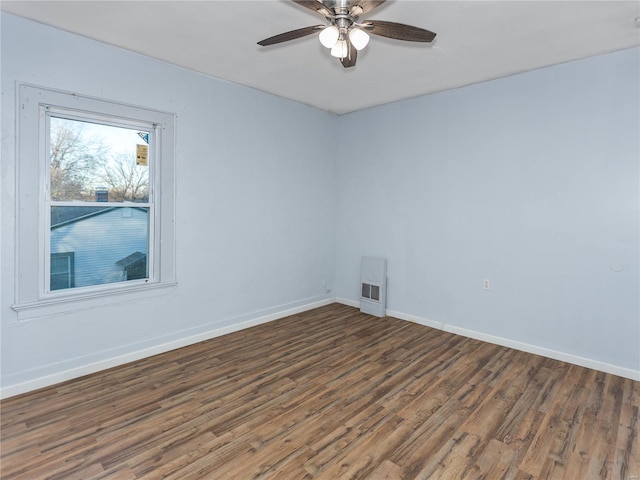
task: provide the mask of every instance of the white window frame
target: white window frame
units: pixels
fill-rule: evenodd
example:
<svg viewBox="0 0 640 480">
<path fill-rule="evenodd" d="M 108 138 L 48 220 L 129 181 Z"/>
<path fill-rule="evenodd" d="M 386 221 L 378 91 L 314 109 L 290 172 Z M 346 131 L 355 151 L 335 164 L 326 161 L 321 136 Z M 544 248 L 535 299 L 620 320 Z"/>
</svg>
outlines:
<svg viewBox="0 0 640 480">
<path fill-rule="evenodd" d="M 47 152 L 43 159 L 45 174 L 45 191 L 43 212 L 50 212 L 52 206 L 94 206 L 139 207 L 148 208 L 149 214 L 148 261 L 149 275 L 147 279 L 137 281 L 146 283 L 159 281 L 156 274 L 158 260 L 155 254 L 155 226 L 157 219 L 155 205 L 156 191 L 158 187 L 155 175 L 160 154 L 159 137 L 158 133 L 159 125 L 155 123 L 143 122 L 139 120 L 124 119 L 92 113 L 88 114 L 76 110 L 62 109 L 56 106 L 48 105 L 40 105 L 41 112 L 40 117 L 41 124 L 40 131 L 44 133 L 44 152 Z M 51 117 L 125 128 L 132 130 L 141 130 L 150 132 L 148 137 L 150 159 L 149 164 L 149 198 L 147 202 L 141 203 L 119 202 L 96 202 L 56 201 L 52 199 L 47 187 L 50 187 L 50 171 L 48 154 L 51 150 L 50 145 L 51 133 L 50 129 Z M 118 288 L 122 286 L 120 282 L 103 284 L 88 287 L 74 287 L 76 290 L 65 289 L 52 291 L 50 287 L 50 267 L 49 263 L 51 235 L 50 215 L 46 214 L 46 219 L 44 239 L 40 249 L 44 252 L 44 274 L 40 280 L 41 289 L 41 297 L 71 295 L 77 294 L 78 288 L 93 290 L 107 288 Z"/>
<path fill-rule="evenodd" d="M 18 319 L 35 317 L 78 310 L 157 294 L 176 285 L 175 264 L 175 118 L 174 114 L 19 83 L 18 88 L 17 176 L 16 237 L 15 303 L 12 308 L 18 312 Z M 149 244 L 149 278 L 141 281 L 122 282 L 86 287 L 49 291 L 49 256 L 50 202 L 48 196 L 49 155 L 48 120 L 50 115 L 133 128 L 152 126 L 157 148 L 151 148 L 150 187 L 151 198 Z M 88 205 L 84 202 L 76 205 Z"/>
</svg>

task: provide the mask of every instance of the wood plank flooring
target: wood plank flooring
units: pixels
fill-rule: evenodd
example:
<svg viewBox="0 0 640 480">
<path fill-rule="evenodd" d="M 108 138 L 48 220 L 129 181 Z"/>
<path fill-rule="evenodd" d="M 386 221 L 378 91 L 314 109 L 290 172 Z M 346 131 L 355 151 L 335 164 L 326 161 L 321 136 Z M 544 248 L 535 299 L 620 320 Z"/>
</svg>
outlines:
<svg viewBox="0 0 640 480">
<path fill-rule="evenodd" d="M 1 479 L 14 479 L 146 479 L 458 479 L 640 479 L 640 450 L 638 442 L 640 382 L 477 341 L 391 318 L 377 319 L 350 307 L 334 304 L 10 399 L 1 402 Z"/>
</svg>

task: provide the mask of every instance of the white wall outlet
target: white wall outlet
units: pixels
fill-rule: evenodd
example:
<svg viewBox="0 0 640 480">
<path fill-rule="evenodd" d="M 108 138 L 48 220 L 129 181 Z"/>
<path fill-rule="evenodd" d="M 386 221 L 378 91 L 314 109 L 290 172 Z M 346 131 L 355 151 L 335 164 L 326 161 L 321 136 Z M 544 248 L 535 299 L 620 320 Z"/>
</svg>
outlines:
<svg viewBox="0 0 640 480">
<path fill-rule="evenodd" d="M 488 279 L 483 279 L 482 282 L 482 288 L 485 290 L 490 290 L 490 280 Z"/>
</svg>

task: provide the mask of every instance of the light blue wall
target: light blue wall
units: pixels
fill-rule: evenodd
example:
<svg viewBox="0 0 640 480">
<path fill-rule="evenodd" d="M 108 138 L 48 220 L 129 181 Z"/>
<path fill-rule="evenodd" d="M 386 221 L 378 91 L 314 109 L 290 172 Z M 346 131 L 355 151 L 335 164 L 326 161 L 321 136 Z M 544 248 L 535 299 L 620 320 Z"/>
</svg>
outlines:
<svg viewBox="0 0 640 480">
<path fill-rule="evenodd" d="M 636 48 L 342 116 L 342 120 L 360 135 L 342 139 L 338 169 L 337 296 L 357 301 L 360 255 L 379 255 L 388 258 L 388 308 L 407 315 L 640 371 L 639 253 L 640 73 L 639 52 Z M 490 279 L 491 290 L 482 290 L 482 279 Z"/>
<path fill-rule="evenodd" d="M 639 143 L 638 48 L 338 117 L 243 87 L 220 81 L 8 15 L 2 14 L 2 184 L 1 281 L 2 387 L 7 387 L 284 310 L 332 297 L 357 300 L 360 255 L 382 255 L 389 259 L 389 307 L 395 311 L 639 371 Z M 15 86 L 17 81 L 177 113 L 177 289 L 168 296 L 107 306 L 89 311 L 18 321 L 13 309 L 15 209 Z M 340 139 L 334 151 L 327 150 L 326 138 Z M 481 279 L 491 279 L 491 291 L 481 290 Z M 324 280 L 335 292 L 324 292 Z"/>
<path fill-rule="evenodd" d="M 322 282 L 333 285 L 335 272 L 335 159 L 328 153 L 323 139 L 336 137 L 330 114 L 264 93 L 205 76 L 9 15 L 1 14 L 2 53 L 2 283 L 1 324 L 2 387 L 17 384 L 150 347 L 329 298 Z M 176 258 L 178 286 L 172 294 L 150 300 L 129 302 L 71 314 L 19 320 L 13 310 L 15 206 L 15 82 L 21 82 L 177 113 L 177 139 Z"/>
</svg>

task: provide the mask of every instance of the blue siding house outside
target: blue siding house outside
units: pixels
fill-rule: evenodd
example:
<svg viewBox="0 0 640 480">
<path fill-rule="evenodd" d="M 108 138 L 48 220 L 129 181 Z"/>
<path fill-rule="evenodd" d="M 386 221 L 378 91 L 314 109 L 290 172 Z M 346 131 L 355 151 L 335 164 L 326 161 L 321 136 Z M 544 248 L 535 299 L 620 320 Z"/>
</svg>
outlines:
<svg viewBox="0 0 640 480">
<path fill-rule="evenodd" d="M 74 281 L 62 287 L 58 278 L 55 286 L 52 278 L 52 289 L 91 286 L 119 282 L 147 276 L 147 261 L 149 237 L 149 213 L 147 208 L 133 207 L 72 207 L 52 207 L 52 214 L 50 240 L 50 252 L 53 259 L 69 253 L 73 260 L 73 270 L 70 274 Z"/>
</svg>

